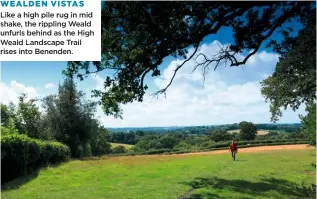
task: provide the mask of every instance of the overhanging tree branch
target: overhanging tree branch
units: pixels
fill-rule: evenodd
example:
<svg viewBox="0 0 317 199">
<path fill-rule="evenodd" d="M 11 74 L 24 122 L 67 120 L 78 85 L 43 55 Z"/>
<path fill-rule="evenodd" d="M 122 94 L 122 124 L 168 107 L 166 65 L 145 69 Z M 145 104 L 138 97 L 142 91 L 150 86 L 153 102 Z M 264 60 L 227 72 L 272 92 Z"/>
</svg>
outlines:
<svg viewBox="0 0 317 199">
<path fill-rule="evenodd" d="M 169 88 L 173 81 L 179 69 L 183 67 L 186 63 L 192 59 L 196 53 L 199 47 L 199 43 L 194 45 L 195 46 L 196 46 L 193 53 L 186 59 L 181 63 L 183 64 L 178 65 L 174 71 L 173 75 L 166 87 L 165 87 L 162 89 L 156 92 L 155 95 L 160 94 L 164 94 L 162 93 L 166 94 L 166 90 Z"/>
<path fill-rule="evenodd" d="M 211 63 L 216 63 L 214 69 L 215 71 L 217 68 L 222 62 L 230 61 L 230 67 L 235 66 L 239 66 L 245 64 L 250 57 L 257 53 L 262 43 L 273 34 L 273 32 L 285 22 L 294 12 L 298 12 L 301 8 L 301 4 L 298 4 L 300 5 L 294 7 L 276 20 L 273 26 L 269 31 L 268 29 L 268 33 L 263 36 L 261 34 L 258 38 L 257 43 L 255 47 L 242 61 L 238 61 L 235 55 L 238 51 L 231 50 L 229 45 L 226 48 L 220 47 L 220 50 L 217 55 L 215 55 L 213 59 L 208 59 L 208 57 L 202 53 L 199 54 L 196 58 L 196 60 L 199 56 L 203 56 L 204 60 L 203 62 L 197 63 L 193 70 L 194 72 L 199 66 L 203 66 L 203 70 L 205 71 Z M 203 74 L 203 78 L 205 77 Z"/>
<path fill-rule="evenodd" d="M 185 61 L 175 69 L 172 79 L 168 82 L 167 86 L 155 94 L 165 93 L 174 80 L 177 72 L 192 58 L 199 54 L 196 58 L 197 65 L 193 68 L 193 71 L 202 66 L 203 82 L 212 62 L 214 70 L 223 64 L 233 66 L 239 66 L 245 64 L 250 57 L 257 53 L 263 41 L 269 38 L 277 28 L 285 28 L 281 26 L 285 21 L 296 18 L 300 19 L 302 23 L 308 18 L 310 11 L 315 11 L 316 2 L 300 2 L 296 1 L 274 2 L 244 2 L 237 4 L 233 2 L 165 2 L 164 6 L 154 2 L 128 2 L 106 1 L 102 13 L 102 31 L 107 34 L 102 34 L 102 47 L 103 63 L 93 63 L 95 70 L 79 63 L 77 67 L 70 66 L 66 72 L 76 74 L 80 77 L 86 77 L 90 73 L 96 73 L 105 69 L 115 69 L 117 74 L 106 78 L 103 91 L 99 93 L 103 97 L 101 103 L 105 108 L 107 114 L 114 115 L 120 112 L 120 104 L 125 104 L 136 100 L 141 102 L 147 88 L 144 84 L 145 76 L 153 70 L 152 78 L 160 76 L 159 66 L 167 56 L 184 57 Z M 223 27 L 233 28 L 233 41 L 230 46 L 221 47 L 217 55 L 210 58 L 197 52 L 189 57 L 186 50 L 189 46 L 202 42 L 206 36 L 215 34 Z M 238 60 L 238 53 L 249 52 L 242 60 Z"/>
</svg>

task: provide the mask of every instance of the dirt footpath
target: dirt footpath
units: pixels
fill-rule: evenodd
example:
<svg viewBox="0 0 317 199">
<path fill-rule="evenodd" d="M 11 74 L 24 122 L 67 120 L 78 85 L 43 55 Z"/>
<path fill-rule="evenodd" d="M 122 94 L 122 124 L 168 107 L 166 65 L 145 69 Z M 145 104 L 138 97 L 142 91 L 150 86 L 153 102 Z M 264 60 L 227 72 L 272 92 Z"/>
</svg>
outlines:
<svg viewBox="0 0 317 199">
<path fill-rule="evenodd" d="M 312 147 L 308 147 L 308 145 L 306 144 L 299 144 L 295 145 L 287 145 L 269 146 L 263 146 L 244 148 L 238 149 L 238 153 L 250 153 L 263 151 L 267 151 L 286 150 L 303 150 L 311 148 L 314 148 Z M 203 152 L 199 152 L 180 154 L 174 154 L 172 155 L 179 156 L 194 155 L 213 154 L 221 154 L 228 153 L 228 150 L 219 150 L 215 151 Z"/>
</svg>

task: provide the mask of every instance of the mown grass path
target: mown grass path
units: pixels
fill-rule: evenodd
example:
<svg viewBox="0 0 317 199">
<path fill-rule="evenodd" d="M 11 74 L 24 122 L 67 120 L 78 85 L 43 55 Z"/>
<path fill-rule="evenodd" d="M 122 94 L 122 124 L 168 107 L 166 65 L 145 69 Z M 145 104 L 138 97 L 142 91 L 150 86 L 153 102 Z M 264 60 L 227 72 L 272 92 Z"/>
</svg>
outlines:
<svg viewBox="0 0 317 199">
<path fill-rule="evenodd" d="M 52 198 L 61 199 L 75 198 L 80 199 L 143 199 L 212 198 L 285 198 L 289 199 L 310 197 L 305 195 L 305 190 L 301 187 L 302 183 L 308 185 L 315 183 L 316 167 L 316 149 L 297 145 L 297 149 L 289 146 L 279 146 L 279 149 L 261 150 L 253 148 L 240 149 L 237 157 L 237 161 L 233 162 L 229 154 L 217 151 L 213 152 L 195 154 L 140 156 L 116 157 L 109 157 L 98 160 L 72 161 L 55 168 L 42 169 L 39 173 L 27 178 L 21 178 L 11 182 L 4 187 L 11 188 L 0 193 L 3 199 L 48 199 Z M 244 150 L 251 150 L 255 153 L 248 152 Z"/>
</svg>

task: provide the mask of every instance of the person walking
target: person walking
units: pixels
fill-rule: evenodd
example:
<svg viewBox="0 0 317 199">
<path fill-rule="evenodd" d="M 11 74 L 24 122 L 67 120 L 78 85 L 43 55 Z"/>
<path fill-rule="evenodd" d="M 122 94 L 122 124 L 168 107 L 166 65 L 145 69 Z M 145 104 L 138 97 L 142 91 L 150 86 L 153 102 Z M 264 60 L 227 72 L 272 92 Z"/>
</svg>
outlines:
<svg viewBox="0 0 317 199">
<path fill-rule="evenodd" d="M 233 139 L 229 147 L 229 152 L 231 152 L 232 158 L 235 162 L 235 158 L 237 151 L 237 146 L 234 140 Z"/>
</svg>

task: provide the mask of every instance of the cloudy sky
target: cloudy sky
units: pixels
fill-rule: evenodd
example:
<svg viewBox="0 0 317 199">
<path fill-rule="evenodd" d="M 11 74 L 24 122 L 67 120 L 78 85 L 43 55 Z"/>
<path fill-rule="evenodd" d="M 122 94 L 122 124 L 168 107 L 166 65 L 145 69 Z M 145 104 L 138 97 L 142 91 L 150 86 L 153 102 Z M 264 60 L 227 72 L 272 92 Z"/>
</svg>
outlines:
<svg viewBox="0 0 317 199">
<path fill-rule="evenodd" d="M 123 119 L 116 119 L 111 116 L 105 116 L 100 108 L 95 115 L 101 120 L 104 126 L 111 127 L 178 126 L 224 124 L 237 123 L 243 120 L 250 121 L 257 123 L 270 123 L 269 105 L 260 93 L 260 81 L 272 74 L 278 59 L 278 55 L 266 49 L 262 48 L 259 52 L 248 60 L 245 66 L 232 68 L 221 66 L 215 71 L 211 68 L 203 85 L 202 81 L 201 68 L 192 73 L 192 69 L 195 64 L 194 60 L 188 62 L 178 73 L 167 93 L 166 98 L 162 95 L 155 99 L 150 95 L 167 84 L 171 77 L 176 66 L 184 61 L 182 60 L 167 57 L 160 67 L 162 75 L 157 78 L 152 78 L 148 77 L 146 81 L 150 88 L 147 95 L 142 103 L 133 103 L 123 106 Z M 1 62 L 0 102 L 7 104 L 11 101 L 16 103 L 18 95 L 23 92 L 28 94 L 28 96 L 40 98 L 49 94 L 57 92 L 57 85 L 63 81 L 62 70 L 66 68 L 66 62 Z M 204 53 L 210 57 L 215 54 L 220 46 L 228 44 L 233 39 L 229 30 L 223 29 L 216 35 L 207 37 L 198 50 Z M 101 73 L 96 76 L 92 76 L 82 82 L 78 82 L 79 89 L 87 92 L 87 97 L 90 97 L 90 90 L 97 88 L 102 88 L 105 73 Z M 294 112 L 291 110 L 284 111 L 284 115 L 279 121 L 279 123 L 290 123 L 299 122 L 298 114 L 305 114 L 303 106 L 298 111 Z M 189 53 L 193 52 L 193 48 L 189 48 Z M 241 60 L 244 55 L 240 55 Z"/>
</svg>

